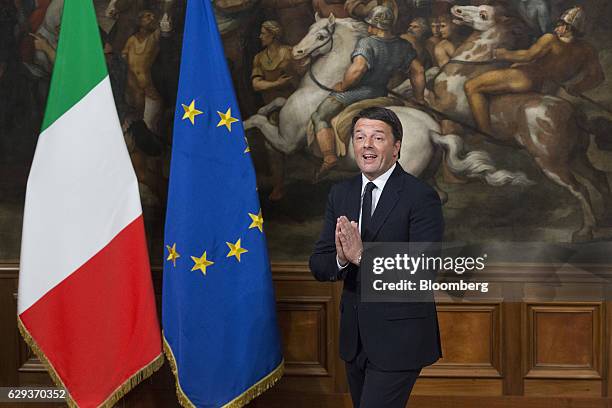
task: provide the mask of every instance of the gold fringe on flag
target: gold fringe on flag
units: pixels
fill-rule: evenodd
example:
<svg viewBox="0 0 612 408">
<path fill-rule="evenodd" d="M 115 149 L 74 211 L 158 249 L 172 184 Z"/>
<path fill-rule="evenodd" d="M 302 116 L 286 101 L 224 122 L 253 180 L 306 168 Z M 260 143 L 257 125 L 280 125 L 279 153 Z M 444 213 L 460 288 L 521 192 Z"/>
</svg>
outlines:
<svg viewBox="0 0 612 408">
<path fill-rule="evenodd" d="M 163 352 L 157 356 L 149 363 L 139 370 L 113 391 L 113 392 L 98 408 L 111 408 L 124 396 L 141 382 L 149 377 L 163 365 L 164 359 Z"/>
<path fill-rule="evenodd" d="M 149 377 L 163 365 L 164 358 L 163 354 L 159 354 L 149 363 L 130 377 L 125 382 L 115 389 L 107 399 L 97 407 L 100 408 L 111 408 L 124 396 L 137 385 L 144 380 Z M 60 378 L 52 364 L 48 360 L 45 355 L 31 335 L 23 323 L 19 316 L 17 316 L 18 328 L 25 341 L 45 367 L 55 385 L 66 390 L 66 403 L 71 408 L 78 408 L 78 405 L 71 396 L 69 391 Z"/>
<path fill-rule="evenodd" d="M 284 360 L 281 360 L 278 366 L 270 373 L 233 400 L 224 406 L 223 408 L 240 408 L 248 404 L 252 400 L 257 397 L 276 384 L 276 382 L 284 375 Z"/>
<path fill-rule="evenodd" d="M 270 388 L 284 375 L 284 358 L 275 369 L 255 384 L 221 408 L 241 408 Z M 178 375 L 178 371 L 175 358 L 169 343 L 168 345 L 162 330 L 162 335 L 164 351 L 171 367 L 173 373 L 175 377 L 177 398 L 182 407 L 189 408 L 196 408 L 181 388 Z"/>
<path fill-rule="evenodd" d="M 172 351 L 169 345 L 166 340 L 162 329 L 162 334 L 163 348 L 167 359 L 170 365 L 173 374 L 175 378 L 176 388 L 176 393 L 178 401 L 182 407 L 191 408 L 196 408 L 195 406 L 189 399 L 182 389 L 179 381 L 178 372 L 176 361 Z"/>
</svg>

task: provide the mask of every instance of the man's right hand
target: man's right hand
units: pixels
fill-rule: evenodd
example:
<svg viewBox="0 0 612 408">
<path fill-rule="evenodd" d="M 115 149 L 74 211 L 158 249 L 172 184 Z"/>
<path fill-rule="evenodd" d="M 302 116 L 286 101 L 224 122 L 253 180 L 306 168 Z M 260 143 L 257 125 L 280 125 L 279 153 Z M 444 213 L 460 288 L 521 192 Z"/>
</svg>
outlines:
<svg viewBox="0 0 612 408">
<path fill-rule="evenodd" d="M 346 216 L 341 216 L 338 220 L 337 225 L 337 229 L 343 251 L 344 257 L 350 262 L 358 266 L 360 263 L 361 254 L 363 250 L 363 245 L 360 234 L 359 228 L 357 223 L 353 221 L 349 221 Z M 338 227 L 341 229 L 338 231 Z"/>
<path fill-rule="evenodd" d="M 275 87 L 279 87 L 284 85 L 290 82 L 293 78 L 292 76 L 286 74 L 282 74 L 274 83 L 275 83 Z"/>
<path fill-rule="evenodd" d="M 340 233 L 340 222 L 338 218 L 335 231 L 335 239 L 337 258 L 340 265 L 345 265 L 349 262 L 345 255 L 344 252 L 340 239 L 339 235 Z"/>
</svg>

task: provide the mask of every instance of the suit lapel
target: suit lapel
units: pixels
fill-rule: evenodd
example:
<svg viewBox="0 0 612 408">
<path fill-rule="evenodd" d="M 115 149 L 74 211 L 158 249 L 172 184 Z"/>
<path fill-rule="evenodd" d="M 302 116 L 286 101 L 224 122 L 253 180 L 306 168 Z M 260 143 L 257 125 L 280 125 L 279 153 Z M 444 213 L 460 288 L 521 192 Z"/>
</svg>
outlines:
<svg viewBox="0 0 612 408">
<path fill-rule="evenodd" d="M 353 179 L 349 187 L 348 195 L 347 200 L 347 213 L 346 215 L 349 221 L 354 221 L 358 223 L 361 205 L 361 188 L 362 190 L 361 181 L 362 181 L 361 174 Z"/>
<path fill-rule="evenodd" d="M 403 180 L 401 176 L 404 171 L 398 163 L 395 169 L 392 173 L 384 188 L 381 196 L 374 211 L 369 234 L 365 237 L 369 241 L 374 241 L 380 229 L 391 212 L 398 202 L 403 185 Z"/>
</svg>

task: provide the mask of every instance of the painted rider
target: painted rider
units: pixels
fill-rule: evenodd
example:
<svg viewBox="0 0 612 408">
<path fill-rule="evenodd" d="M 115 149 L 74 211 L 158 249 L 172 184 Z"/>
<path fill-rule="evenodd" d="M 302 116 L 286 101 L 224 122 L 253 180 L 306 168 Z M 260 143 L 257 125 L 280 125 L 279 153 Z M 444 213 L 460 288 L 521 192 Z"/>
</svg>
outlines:
<svg viewBox="0 0 612 408">
<path fill-rule="evenodd" d="M 509 93 L 539 92 L 547 80 L 558 86 L 571 82 L 565 89 L 569 94 L 578 95 L 596 87 L 604 81 L 604 74 L 596 51 L 589 43 L 582 39 L 585 25 L 585 15 L 582 7 L 575 7 L 565 11 L 558 21 L 553 33 L 544 34 L 529 49 L 512 51 L 501 48 L 494 50 L 494 59 L 515 63 L 510 68 L 489 71 L 473 78 L 465 83 L 465 91 L 476 123 L 480 130 L 486 133 L 492 134 L 488 100 L 489 95 Z"/>
<path fill-rule="evenodd" d="M 391 31 L 393 25 L 394 17 L 392 9 L 384 5 L 373 8 L 365 20 L 368 25 L 368 36 L 360 39 L 357 43 L 351 57 L 352 62 L 345 72 L 342 80 L 333 86 L 333 91 L 321 103 L 311 117 L 313 123 L 317 141 L 323 157 L 323 162 L 316 175 L 317 181 L 337 165 L 336 143 L 334 131 L 331 126 L 331 120 L 345 108 L 355 102 L 387 95 L 387 85 L 393 73 L 397 71 L 410 71 L 410 78 L 417 102 L 424 103 L 423 97 L 425 85 L 424 68 L 416 57 L 416 53 L 410 44 L 403 39 L 394 36 Z"/>
</svg>

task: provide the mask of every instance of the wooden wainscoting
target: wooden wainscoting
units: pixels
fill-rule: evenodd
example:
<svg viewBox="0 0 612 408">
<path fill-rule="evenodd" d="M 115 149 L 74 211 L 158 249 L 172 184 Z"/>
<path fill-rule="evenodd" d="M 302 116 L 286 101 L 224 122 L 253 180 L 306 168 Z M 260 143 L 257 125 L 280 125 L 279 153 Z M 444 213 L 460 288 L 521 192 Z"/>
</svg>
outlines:
<svg viewBox="0 0 612 408">
<path fill-rule="evenodd" d="M 444 357 L 434 365 L 423 370 L 411 397 L 410 406 L 419 408 L 474 407 L 543 407 L 609 407 L 611 355 L 610 330 L 612 326 L 611 301 L 573 302 L 545 302 L 537 301 L 503 302 L 503 293 L 496 292 L 476 302 L 437 293 L 438 312 Z M 322 283 L 314 281 L 305 263 L 278 263 L 273 265 L 273 277 L 276 291 L 278 316 L 286 364 L 286 374 L 279 384 L 252 403 L 252 408 L 351 407 L 345 375 L 344 365 L 338 356 L 337 336 L 341 283 Z M 50 380 L 43 367 L 20 338 L 16 325 L 17 263 L 0 265 L 0 319 L 2 330 L 0 341 L 0 386 L 50 385 Z M 119 403 L 119 407 L 177 407 L 172 376 L 166 363 L 161 370 L 138 387 Z M 161 270 L 155 267 L 153 274 L 158 301 L 161 294 Z M 532 270 L 526 269 L 525 274 L 533 274 Z"/>
</svg>

